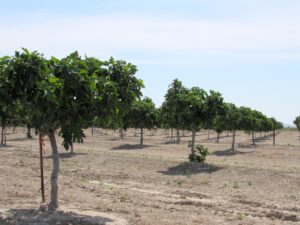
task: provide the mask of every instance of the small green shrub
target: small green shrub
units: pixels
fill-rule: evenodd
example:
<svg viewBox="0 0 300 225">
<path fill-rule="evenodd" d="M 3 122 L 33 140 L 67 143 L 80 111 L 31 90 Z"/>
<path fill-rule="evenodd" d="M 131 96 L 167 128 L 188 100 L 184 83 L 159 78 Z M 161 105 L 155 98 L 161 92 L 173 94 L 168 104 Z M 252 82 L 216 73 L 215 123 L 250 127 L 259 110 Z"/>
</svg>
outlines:
<svg viewBox="0 0 300 225">
<path fill-rule="evenodd" d="M 196 151 L 195 156 L 194 158 L 192 154 L 189 155 L 189 160 L 191 161 L 195 161 L 203 164 L 205 161 L 208 154 L 209 156 L 209 153 L 208 148 L 203 147 L 205 146 L 200 145 L 196 145 L 195 147 Z M 189 147 L 191 147 L 191 144 L 189 144 Z"/>
</svg>

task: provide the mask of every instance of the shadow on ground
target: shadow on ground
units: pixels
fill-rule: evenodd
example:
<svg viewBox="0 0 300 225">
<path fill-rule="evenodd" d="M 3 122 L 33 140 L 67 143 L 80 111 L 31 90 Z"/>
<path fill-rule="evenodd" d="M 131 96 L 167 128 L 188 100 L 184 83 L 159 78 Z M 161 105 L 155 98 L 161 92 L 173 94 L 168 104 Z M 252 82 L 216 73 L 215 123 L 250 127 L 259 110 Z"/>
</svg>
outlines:
<svg viewBox="0 0 300 225">
<path fill-rule="evenodd" d="M 168 168 L 168 170 L 166 171 L 158 171 L 158 172 L 163 174 L 164 175 L 174 176 L 179 175 L 186 175 L 186 176 L 198 174 L 203 173 L 214 173 L 224 168 L 210 164 L 202 164 L 195 162 L 185 162 L 176 166 Z"/>
<path fill-rule="evenodd" d="M 41 212 L 37 210 L 27 209 L 12 209 L 2 213 L 0 211 L 0 224 L 3 225 L 71 225 L 69 224 L 76 225 L 104 225 L 109 222 L 113 222 L 111 219 L 99 216 L 89 216 L 85 215 L 77 214 L 73 212 L 67 212 L 59 211 L 51 213 L 52 212 Z"/>
<path fill-rule="evenodd" d="M 36 138 L 35 137 L 29 138 L 28 138 L 24 137 L 26 138 L 21 138 L 7 139 L 8 142 L 12 141 L 17 142 L 29 141 L 36 140 Z"/>
<path fill-rule="evenodd" d="M 3 144 L 0 144 L 0 148 L 10 148 L 14 146 L 9 145 L 5 144 L 7 145 Z"/>
<path fill-rule="evenodd" d="M 248 152 L 244 151 L 234 151 L 231 149 L 226 149 L 228 150 L 216 151 L 209 154 L 218 156 L 222 157 L 220 156 L 232 156 L 245 154 L 249 154 L 255 152 L 253 151 L 246 151 Z"/>
<path fill-rule="evenodd" d="M 128 144 L 124 144 L 122 145 L 121 145 L 111 148 L 111 150 L 141 150 L 147 148 L 154 147 L 158 147 L 155 145 L 141 145 L 137 144 L 137 145 Z"/>
<path fill-rule="evenodd" d="M 63 159 L 72 158 L 78 156 L 87 155 L 87 153 L 76 153 L 66 152 L 64 153 L 59 153 L 59 157 Z M 44 157 L 47 159 L 52 159 L 52 156 L 46 156 L 48 157 Z"/>
</svg>

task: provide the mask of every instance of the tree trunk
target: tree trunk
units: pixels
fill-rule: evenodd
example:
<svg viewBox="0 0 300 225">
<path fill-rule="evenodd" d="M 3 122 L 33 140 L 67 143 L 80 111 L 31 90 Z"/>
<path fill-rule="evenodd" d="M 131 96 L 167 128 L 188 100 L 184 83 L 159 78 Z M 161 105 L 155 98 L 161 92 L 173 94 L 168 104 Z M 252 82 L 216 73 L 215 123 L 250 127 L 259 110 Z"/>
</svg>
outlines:
<svg viewBox="0 0 300 225">
<path fill-rule="evenodd" d="M 91 130 L 91 134 L 93 137 L 94 133 L 94 126 L 92 126 Z"/>
<path fill-rule="evenodd" d="M 16 127 L 14 125 L 13 128 L 12 133 L 15 134 Z"/>
<path fill-rule="evenodd" d="M 141 134 L 140 141 L 140 145 L 143 146 L 143 128 L 141 128 Z"/>
<path fill-rule="evenodd" d="M 220 134 L 221 133 L 217 132 L 217 137 L 216 142 L 219 143 L 220 138 Z"/>
<path fill-rule="evenodd" d="M 5 126 L 4 133 L 4 145 L 6 145 L 7 137 L 7 128 Z"/>
<path fill-rule="evenodd" d="M 135 128 L 134 136 L 137 137 L 137 129 Z"/>
<path fill-rule="evenodd" d="M 255 145 L 255 138 L 254 131 L 252 131 L 252 140 L 254 147 Z"/>
<path fill-rule="evenodd" d="M 70 148 L 71 152 L 71 154 L 74 154 L 74 146 L 72 141 Z"/>
<path fill-rule="evenodd" d="M 196 158 L 195 145 L 195 140 L 196 132 L 193 128 L 192 132 L 192 136 L 191 151 L 191 158 L 193 162 Z"/>
<path fill-rule="evenodd" d="M 1 131 L 1 145 L 4 145 L 4 141 L 5 137 L 4 138 L 5 134 L 4 135 L 5 131 L 5 124 L 2 124 Z"/>
<path fill-rule="evenodd" d="M 51 177 L 51 201 L 49 205 L 49 209 L 50 211 L 54 211 L 57 209 L 58 205 L 58 184 L 59 166 L 59 156 L 56 142 L 55 133 L 54 131 L 50 131 L 48 135 L 50 140 L 52 150 L 52 154 L 53 166 Z"/>
<path fill-rule="evenodd" d="M 236 136 L 236 132 L 234 129 L 233 133 L 232 144 L 232 151 L 235 151 L 235 140 Z"/>
<path fill-rule="evenodd" d="M 173 131 L 173 127 L 171 130 L 171 141 L 173 141 L 174 132 Z"/>
<path fill-rule="evenodd" d="M 180 132 L 178 128 L 177 131 L 177 143 L 180 143 Z"/>
<path fill-rule="evenodd" d="M 39 134 L 39 139 L 40 155 L 40 167 L 41 183 L 41 191 L 42 203 L 45 203 L 45 196 L 44 179 L 44 174 L 43 170 L 44 172 L 43 159 L 43 152 L 44 142 L 44 138 L 42 134 Z"/>
<path fill-rule="evenodd" d="M 276 145 L 276 139 L 275 141 L 276 137 L 276 130 L 274 128 L 273 133 L 273 145 Z"/>
<path fill-rule="evenodd" d="M 27 125 L 27 136 L 26 134 L 27 138 L 31 139 L 32 137 L 31 130 L 31 126 L 29 125 Z"/>
<path fill-rule="evenodd" d="M 227 137 L 229 137 L 229 131 L 227 131 Z"/>
<path fill-rule="evenodd" d="M 122 128 L 119 129 L 120 137 L 121 138 L 123 139 L 125 135 L 124 133 L 124 129 Z"/>
<path fill-rule="evenodd" d="M 208 135 L 207 140 L 211 139 L 210 138 L 210 129 L 208 129 Z"/>
</svg>

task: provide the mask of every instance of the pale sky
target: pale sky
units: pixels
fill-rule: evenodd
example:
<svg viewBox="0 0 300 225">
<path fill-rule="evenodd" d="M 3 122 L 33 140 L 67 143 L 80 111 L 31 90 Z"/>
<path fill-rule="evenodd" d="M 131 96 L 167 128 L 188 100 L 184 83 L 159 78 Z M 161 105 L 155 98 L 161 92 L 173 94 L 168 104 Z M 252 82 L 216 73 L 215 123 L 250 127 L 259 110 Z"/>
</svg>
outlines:
<svg viewBox="0 0 300 225">
<path fill-rule="evenodd" d="M 145 81 L 144 95 L 151 97 L 159 107 L 162 102 L 169 84 L 176 78 L 180 79 L 187 87 L 198 86 L 206 90 L 212 89 L 221 92 L 227 102 L 232 102 L 239 106 L 248 106 L 261 111 L 268 116 L 273 116 L 286 124 L 291 124 L 295 117 L 300 114 L 300 91 L 300 0 L 153 0 L 149 1 L 135 0 L 27 0 L 0 0 L 0 56 L 9 55 L 23 47 L 43 53 L 48 57 L 52 55 L 62 57 L 77 49 L 81 55 L 93 56 L 105 60 L 112 56 L 118 59 L 123 59 L 136 65 L 140 71 L 136 75 Z"/>
</svg>

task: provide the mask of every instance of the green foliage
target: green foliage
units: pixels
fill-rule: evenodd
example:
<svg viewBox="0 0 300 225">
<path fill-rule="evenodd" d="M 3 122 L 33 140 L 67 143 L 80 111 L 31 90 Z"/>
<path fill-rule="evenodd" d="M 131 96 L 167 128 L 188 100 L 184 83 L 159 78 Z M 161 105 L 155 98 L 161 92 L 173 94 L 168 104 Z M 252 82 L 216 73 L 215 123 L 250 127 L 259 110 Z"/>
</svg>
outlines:
<svg viewBox="0 0 300 225">
<path fill-rule="evenodd" d="M 136 101 L 133 103 L 125 119 L 129 125 L 130 126 L 136 128 L 145 128 L 149 129 L 153 128 L 158 124 L 159 118 L 158 110 L 155 107 L 155 105 L 150 98 L 146 97 L 144 99 Z"/>
<path fill-rule="evenodd" d="M 24 49 L 20 52 L 16 52 L 13 58 L 5 57 L 0 59 L 0 83 L 1 87 L 0 92 L 0 111 L 1 121 L 4 121 L 4 112 L 11 113 L 15 111 L 21 114 L 24 122 L 29 124 L 39 132 L 45 134 L 60 129 L 60 134 L 63 138 L 63 144 L 66 149 L 75 141 L 82 142 L 84 137 L 83 128 L 87 127 L 96 120 L 102 120 L 102 124 L 115 124 L 120 122 L 132 103 L 134 101 L 141 96 L 141 88 L 143 88 L 143 82 L 134 76 L 137 70 L 135 66 L 124 61 L 117 61 L 112 58 L 105 62 L 99 60 L 95 58 L 88 58 L 82 59 L 77 52 L 72 53 L 68 56 L 62 59 L 57 59 L 53 57 L 49 60 L 45 59 L 41 54 Z M 18 105 L 20 109 L 14 110 L 7 107 Z M 5 98 L 6 102 L 2 102 Z"/>
<path fill-rule="evenodd" d="M 181 111 L 184 103 L 181 96 L 185 94 L 187 90 L 182 84 L 182 82 L 177 79 L 175 79 L 169 87 L 169 88 L 166 95 L 165 96 L 165 100 L 161 108 L 161 120 L 163 124 L 164 127 L 171 128 L 175 128 L 179 129 L 185 126 L 182 124 Z"/>
<path fill-rule="evenodd" d="M 181 106 L 180 117 L 181 123 L 184 128 L 192 130 L 199 130 L 203 124 L 204 124 L 207 119 L 208 115 L 207 114 L 207 108 L 206 101 L 207 93 L 202 89 L 195 87 L 192 88 L 187 90 L 187 91 L 180 95 Z"/>
<path fill-rule="evenodd" d="M 209 153 L 208 149 L 201 145 L 197 145 L 195 146 L 196 150 L 196 154 L 195 155 L 191 154 L 189 156 L 189 160 L 191 161 L 195 161 L 203 164 L 205 162 L 206 158 L 209 154 Z M 191 147 L 192 143 L 189 143 L 188 147 Z"/>
<path fill-rule="evenodd" d="M 294 123 L 299 131 L 300 131 L 300 116 L 296 117 L 295 121 L 294 122 Z"/>
</svg>

